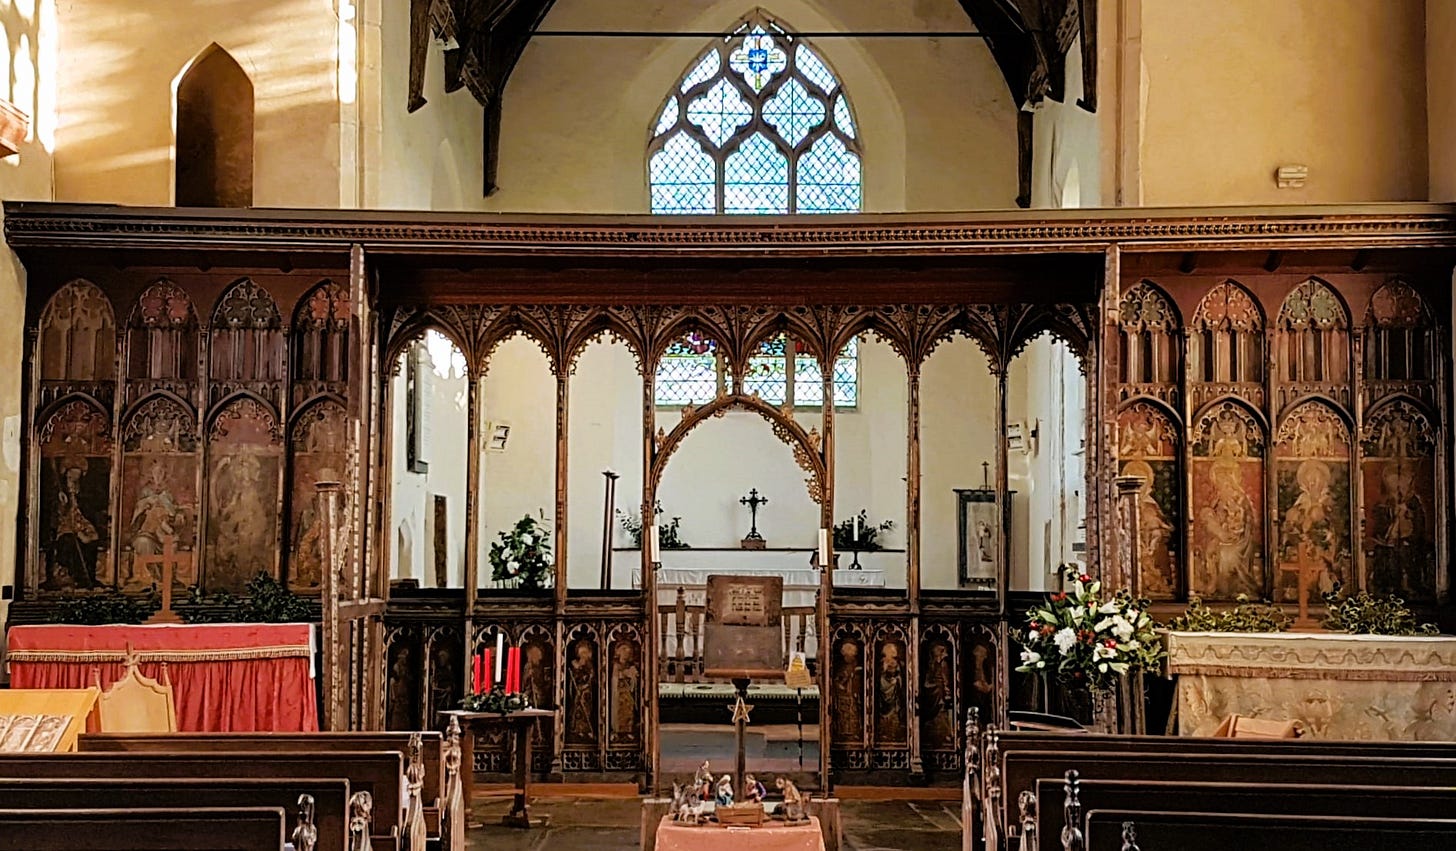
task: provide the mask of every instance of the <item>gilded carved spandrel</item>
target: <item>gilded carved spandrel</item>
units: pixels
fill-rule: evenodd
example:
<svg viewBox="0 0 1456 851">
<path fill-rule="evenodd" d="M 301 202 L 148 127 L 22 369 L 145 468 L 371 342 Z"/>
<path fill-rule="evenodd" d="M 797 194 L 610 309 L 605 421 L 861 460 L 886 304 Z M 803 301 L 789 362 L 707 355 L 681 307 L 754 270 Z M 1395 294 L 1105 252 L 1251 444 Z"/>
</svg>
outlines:
<svg viewBox="0 0 1456 851">
<path fill-rule="evenodd" d="M 704 631 L 704 665 L 707 676 L 766 678 L 781 676 L 785 666 L 783 642 L 782 607 L 783 577 L 713 575 L 707 577 Z"/>
</svg>

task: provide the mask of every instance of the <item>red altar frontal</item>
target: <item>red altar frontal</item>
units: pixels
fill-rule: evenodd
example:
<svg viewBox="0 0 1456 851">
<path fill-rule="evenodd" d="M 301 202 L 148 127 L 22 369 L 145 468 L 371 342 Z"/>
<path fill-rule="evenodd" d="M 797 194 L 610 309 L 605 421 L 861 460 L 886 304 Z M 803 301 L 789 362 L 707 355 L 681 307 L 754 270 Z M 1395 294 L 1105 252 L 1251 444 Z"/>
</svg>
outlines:
<svg viewBox="0 0 1456 851">
<path fill-rule="evenodd" d="M 168 677 L 173 685 L 179 730 L 203 732 L 258 731 L 308 732 L 319 729 L 313 664 L 314 656 L 313 626 L 306 624 L 220 624 L 214 625 L 94 626 L 56 625 L 14 626 L 7 635 L 7 656 L 13 689 L 75 689 L 93 685 L 98 674 L 104 688 L 122 677 L 125 654 L 136 654 L 143 674 L 159 678 L 161 663 L 166 663 Z"/>
</svg>

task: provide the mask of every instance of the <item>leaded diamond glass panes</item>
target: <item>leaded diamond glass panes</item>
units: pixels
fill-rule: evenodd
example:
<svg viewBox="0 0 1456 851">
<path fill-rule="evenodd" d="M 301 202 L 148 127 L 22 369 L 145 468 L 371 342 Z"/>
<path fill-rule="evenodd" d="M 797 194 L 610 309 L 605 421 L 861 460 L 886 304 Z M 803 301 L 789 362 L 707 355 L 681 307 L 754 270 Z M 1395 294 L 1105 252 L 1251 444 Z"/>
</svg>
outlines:
<svg viewBox="0 0 1456 851">
<path fill-rule="evenodd" d="M 718 357 L 712 341 L 691 337 L 686 340 L 671 344 L 661 360 L 656 371 L 655 396 L 658 405 L 672 405 L 703 404 L 715 398 L 718 392 L 719 382 Z"/>
<path fill-rule="evenodd" d="M 716 212 L 715 196 L 717 181 L 715 163 L 696 140 L 683 131 L 678 131 L 651 158 L 649 165 L 652 181 L 652 209 L 653 213 L 710 214 Z"/>
<path fill-rule="evenodd" d="M 772 77 L 781 72 L 787 67 L 787 55 L 775 42 L 773 37 L 765 33 L 762 27 L 755 27 L 730 54 L 729 66 L 757 93 L 762 91 Z"/>
<path fill-rule="evenodd" d="M 648 151 L 651 206 L 654 213 L 756 213 L 760 214 L 854 212 L 861 210 L 861 151 L 849 102 L 836 76 L 821 56 L 761 12 L 755 12 L 699 56 L 657 114 Z"/>
<path fill-rule="evenodd" d="M 765 105 L 763 112 L 765 120 L 774 127 L 790 147 L 797 147 L 813 128 L 822 122 L 825 111 L 823 103 L 811 95 L 799 81 L 791 78 Z"/>
<path fill-rule="evenodd" d="M 756 134 L 726 158 L 724 180 L 724 211 L 739 213 L 788 213 L 788 158 L 762 134 Z"/>
<path fill-rule="evenodd" d="M 858 340 L 851 340 L 834 362 L 833 390 L 835 408 L 856 408 L 858 399 Z M 794 392 L 795 406 L 821 407 L 823 397 L 822 374 L 817 360 L 807 355 L 800 355 L 794 362 Z"/>
</svg>

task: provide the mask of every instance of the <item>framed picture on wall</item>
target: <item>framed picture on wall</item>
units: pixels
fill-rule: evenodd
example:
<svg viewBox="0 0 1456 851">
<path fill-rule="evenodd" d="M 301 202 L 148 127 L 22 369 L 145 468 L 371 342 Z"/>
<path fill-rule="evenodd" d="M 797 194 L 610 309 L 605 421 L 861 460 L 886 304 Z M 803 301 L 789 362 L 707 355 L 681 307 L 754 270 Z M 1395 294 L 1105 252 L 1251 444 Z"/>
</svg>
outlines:
<svg viewBox="0 0 1456 851">
<path fill-rule="evenodd" d="M 956 489 L 958 504 L 958 568 L 959 586 L 963 589 L 994 594 L 998 589 L 1002 548 L 999 542 L 1001 525 L 1000 510 L 994 489 L 982 488 L 978 489 Z"/>
</svg>

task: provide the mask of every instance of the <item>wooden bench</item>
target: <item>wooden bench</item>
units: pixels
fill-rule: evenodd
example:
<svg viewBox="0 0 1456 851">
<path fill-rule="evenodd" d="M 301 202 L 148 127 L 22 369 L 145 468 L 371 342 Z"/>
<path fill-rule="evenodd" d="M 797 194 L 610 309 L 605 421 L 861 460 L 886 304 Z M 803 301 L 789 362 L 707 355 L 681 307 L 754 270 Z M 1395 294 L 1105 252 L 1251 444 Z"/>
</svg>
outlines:
<svg viewBox="0 0 1456 851">
<path fill-rule="evenodd" d="M 0 776 L 19 779 L 40 778 L 283 778 L 290 779 L 328 777 L 348 779 L 353 797 L 364 791 L 372 798 L 371 838 L 376 849 L 396 848 L 400 841 L 403 813 L 403 757 L 396 751 L 292 754 L 265 752 L 165 753 L 82 752 L 61 754 L 0 754 Z"/>
<path fill-rule="evenodd" d="M 1456 844 L 1456 819 L 1397 819 L 1332 816 L 1202 813 L 1169 813 L 1136 809 L 1112 809 L 1087 812 L 1082 842 L 1068 844 L 1069 851 L 1228 851 L 1233 848 L 1248 851 L 1415 851 L 1452 847 Z"/>
<path fill-rule="evenodd" d="M 1046 851 L 1062 851 L 1069 786 L 1075 786 L 1076 807 L 1084 812 L 1124 808 L 1134 801 L 1138 809 L 1168 812 L 1215 812 L 1251 814 L 1351 816 L 1373 818 L 1418 819 L 1433 813 L 1456 811 L 1456 789 L 1397 786 L 1221 783 L 1177 781 L 1142 781 L 1087 779 L 1083 777 L 1059 780 L 1037 779 L 1034 797 L 1025 792 L 1018 801 L 1020 832 L 1024 847 Z"/>
<path fill-rule="evenodd" d="M 285 811 L 280 808 L 187 809 L 92 809 L 24 810 L 0 809 L 0 851 L 195 851 L 202 847 L 210 851 L 281 851 L 285 840 Z"/>
<path fill-rule="evenodd" d="M 299 754 L 309 752 L 358 752 L 392 750 L 402 753 L 408 770 L 410 739 L 415 734 L 408 732 L 334 732 L 300 733 L 240 733 L 108 734 L 84 734 L 79 739 L 79 750 L 86 752 L 167 752 L 178 753 L 228 751 L 247 752 L 261 751 Z M 447 783 L 443 754 L 444 738 L 439 732 L 420 732 L 424 769 L 421 805 L 427 837 L 439 840 L 442 815 L 442 799 Z"/>
<path fill-rule="evenodd" d="M 122 779 L 112 778 L 24 779 L 0 778 L 0 806 L 13 810 L 82 810 L 102 804 L 113 809 L 280 808 L 289 813 L 296 812 L 301 794 L 311 796 L 314 809 L 313 823 L 317 834 L 316 851 L 348 851 L 348 810 L 350 795 L 348 780 L 336 778 L 305 778 L 281 780 L 261 778 L 166 778 Z M 290 819 L 289 836 L 298 822 Z"/>
</svg>

